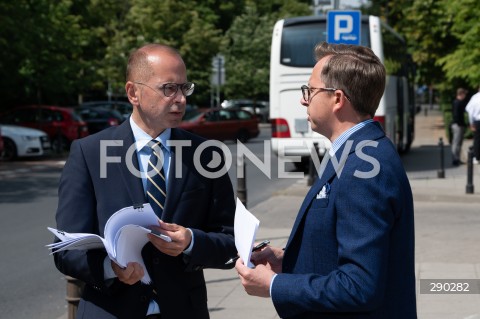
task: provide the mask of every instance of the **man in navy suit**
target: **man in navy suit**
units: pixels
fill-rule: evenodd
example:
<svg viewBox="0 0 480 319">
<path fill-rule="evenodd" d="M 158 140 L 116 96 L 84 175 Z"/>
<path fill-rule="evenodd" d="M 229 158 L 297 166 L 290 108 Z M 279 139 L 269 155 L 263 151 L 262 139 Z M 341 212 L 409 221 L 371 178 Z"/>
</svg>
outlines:
<svg viewBox="0 0 480 319">
<path fill-rule="evenodd" d="M 95 233 L 102 236 L 106 221 L 113 213 L 122 208 L 147 202 L 145 174 L 151 152 L 148 142 L 153 139 L 160 141 L 165 160 L 162 165 L 166 179 L 166 200 L 159 225 L 151 225 L 158 231 L 171 237 L 171 243 L 149 234 L 149 243 L 141 250 L 146 269 L 136 263 L 130 263 L 123 269 L 109 259 L 105 251 L 101 249 L 64 251 L 54 254 L 56 267 L 63 273 L 83 281 L 86 285 L 78 307 L 77 318 L 103 319 L 122 318 L 209 319 L 206 287 L 202 268 L 225 268 L 225 262 L 236 253 L 233 232 L 235 204 L 232 186 L 226 170 L 208 171 L 209 165 L 214 159 L 218 162 L 218 154 L 222 154 L 219 148 L 202 146 L 205 139 L 175 128 L 181 122 L 186 106 L 186 97 L 193 92 L 194 85 L 187 81 L 186 67 L 179 53 L 172 48 L 162 45 L 148 44 L 133 52 L 129 59 L 127 70 L 126 94 L 134 108 L 131 117 L 119 126 L 108 129 L 74 142 L 60 180 L 58 209 L 56 216 L 57 228 L 69 232 Z M 153 283 L 148 285 L 139 282 L 147 270 Z"/>
<path fill-rule="evenodd" d="M 385 135 L 380 125 L 372 120 L 385 88 L 385 68 L 369 48 L 358 46 L 337 45 L 322 43 L 315 48 L 317 61 L 307 86 L 302 87 L 303 98 L 301 102 L 307 109 L 308 118 L 313 130 L 332 140 L 332 147 L 322 162 L 318 178 L 308 193 L 300 209 L 285 249 L 269 247 L 251 256 L 256 268 L 247 268 L 241 260 L 237 260 L 236 267 L 247 294 L 271 298 L 276 310 L 281 318 L 350 318 L 407 319 L 416 318 L 414 259 L 414 231 L 413 200 L 409 182 L 395 147 Z"/>
</svg>

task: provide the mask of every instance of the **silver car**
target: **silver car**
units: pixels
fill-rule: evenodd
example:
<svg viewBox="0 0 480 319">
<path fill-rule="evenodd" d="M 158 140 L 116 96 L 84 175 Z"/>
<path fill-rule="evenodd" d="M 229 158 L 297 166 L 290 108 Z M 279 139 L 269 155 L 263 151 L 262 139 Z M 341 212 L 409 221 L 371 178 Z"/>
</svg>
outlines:
<svg viewBox="0 0 480 319">
<path fill-rule="evenodd" d="M 10 125 L 0 124 L 0 133 L 2 137 L 4 145 L 3 151 L 1 152 L 0 157 L 3 160 L 11 160 L 20 157 L 42 156 L 50 153 L 51 145 L 50 140 L 45 132 L 35 129 L 14 125 Z"/>
</svg>

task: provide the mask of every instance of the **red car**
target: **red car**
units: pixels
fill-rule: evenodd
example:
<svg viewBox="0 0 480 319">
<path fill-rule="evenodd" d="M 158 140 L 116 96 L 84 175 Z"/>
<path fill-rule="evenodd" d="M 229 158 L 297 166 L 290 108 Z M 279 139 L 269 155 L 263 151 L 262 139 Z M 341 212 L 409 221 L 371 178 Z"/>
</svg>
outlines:
<svg viewBox="0 0 480 319">
<path fill-rule="evenodd" d="M 247 111 L 238 109 L 233 110 L 227 109 L 204 109 L 202 110 L 192 110 L 187 113 L 179 127 L 186 130 L 204 137 L 208 139 L 213 139 L 222 141 L 227 140 L 238 140 L 243 143 L 247 142 L 251 138 L 259 136 L 259 120 L 253 115 Z"/>
<path fill-rule="evenodd" d="M 72 141 L 79 138 L 89 135 L 87 124 L 75 113 L 73 109 L 56 106 L 38 105 L 30 105 L 15 108 L 0 114 L 0 122 L 6 124 L 12 124 L 34 128 L 46 132 L 52 143 L 53 152 L 68 149 Z"/>
</svg>

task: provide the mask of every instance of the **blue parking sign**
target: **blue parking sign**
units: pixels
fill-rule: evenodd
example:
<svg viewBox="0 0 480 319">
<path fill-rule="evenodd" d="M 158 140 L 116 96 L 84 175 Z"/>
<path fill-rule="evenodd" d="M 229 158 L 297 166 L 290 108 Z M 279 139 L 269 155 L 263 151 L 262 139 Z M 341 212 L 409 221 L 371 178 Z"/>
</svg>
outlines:
<svg viewBox="0 0 480 319">
<path fill-rule="evenodd" d="M 327 17 L 327 43 L 337 43 L 359 45 L 361 44 L 361 12 L 357 10 L 348 11 L 338 10 L 333 10 L 328 12 Z"/>
</svg>

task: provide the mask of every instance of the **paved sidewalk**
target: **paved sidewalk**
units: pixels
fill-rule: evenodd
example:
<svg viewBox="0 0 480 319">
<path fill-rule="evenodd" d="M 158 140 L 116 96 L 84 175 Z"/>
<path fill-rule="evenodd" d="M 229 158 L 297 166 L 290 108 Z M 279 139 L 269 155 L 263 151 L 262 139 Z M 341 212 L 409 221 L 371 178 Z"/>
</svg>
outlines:
<svg viewBox="0 0 480 319">
<path fill-rule="evenodd" d="M 440 167 L 440 154 L 438 143 L 440 137 L 446 142 L 441 113 L 437 110 L 431 110 L 428 115 L 418 114 L 416 122 L 416 137 L 411 151 L 402 157 L 409 177 L 414 195 L 416 231 L 416 266 L 418 319 L 480 319 L 480 294 L 419 294 L 419 279 L 480 279 L 480 165 L 474 166 L 474 180 L 477 184 L 476 194 L 466 194 L 466 165 L 452 168 L 449 144 L 445 143 L 444 152 L 445 178 L 438 178 L 438 171 Z M 270 299 L 253 297 L 247 295 L 242 287 L 235 271 L 206 270 L 207 285 L 212 319 L 278 318 Z M 297 212 L 308 189 L 305 179 L 284 190 L 280 190 L 268 200 L 250 208 L 251 213 L 261 217 L 258 240 L 271 239 L 272 245 L 281 246 L 285 245 Z M 466 152 L 473 141 L 466 140 L 464 146 L 464 159 L 466 162 Z"/>
</svg>

